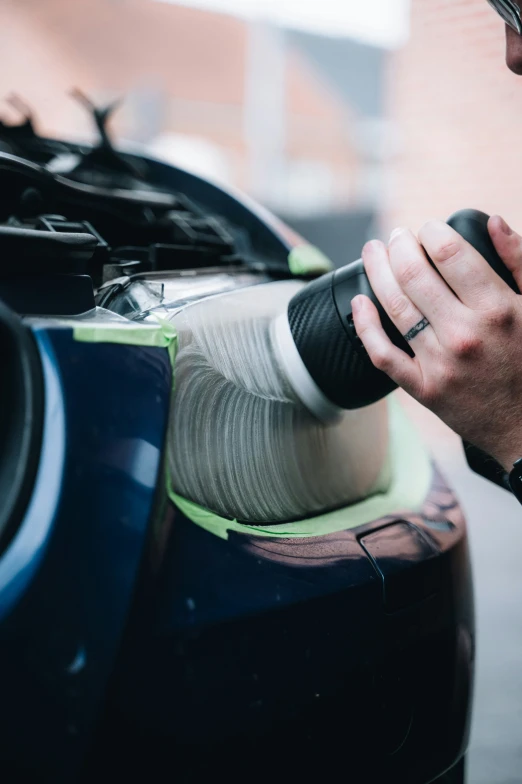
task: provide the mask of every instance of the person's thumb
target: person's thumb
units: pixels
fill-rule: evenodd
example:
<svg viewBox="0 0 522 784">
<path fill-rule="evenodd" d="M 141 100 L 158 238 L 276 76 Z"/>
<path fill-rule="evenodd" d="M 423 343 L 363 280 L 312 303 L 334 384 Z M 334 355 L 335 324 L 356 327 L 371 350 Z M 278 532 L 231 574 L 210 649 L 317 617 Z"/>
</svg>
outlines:
<svg viewBox="0 0 522 784">
<path fill-rule="evenodd" d="M 520 291 L 522 292 L 522 237 L 517 233 L 499 216 L 495 215 L 490 218 L 488 224 L 488 229 L 495 248 L 506 266 L 511 271 Z"/>
</svg>

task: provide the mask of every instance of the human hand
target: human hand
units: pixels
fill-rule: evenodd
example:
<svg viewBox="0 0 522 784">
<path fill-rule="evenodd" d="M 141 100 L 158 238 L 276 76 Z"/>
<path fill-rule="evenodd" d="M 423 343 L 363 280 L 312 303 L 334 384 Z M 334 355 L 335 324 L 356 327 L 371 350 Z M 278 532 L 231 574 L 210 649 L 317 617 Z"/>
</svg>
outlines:
<svg viewBox="0 0 522 784">
<path fill-rule="evenodd" d="M 375 366 L 386 373 L 417 400 L 435 413 L 463 438 L 493 456 L 508 470 L 522 455 L 522 296 L 514 293 L 474 248 L 443 221 L 431 221 L 420 230 L 418 239 L 407 229 L 394 230 L 388 247 L 380 241 L 369 242 L 362 251 L 365 268 L 375 295 L 415 353 L 413 359 L 392 343 L 382 328 L 377 309 L 370 299 L 361 295 L 353 299 L 353 316 L 357 332 Z M 488 229 L 497 251 L 522 291 L 522 238 L 510 229 L 499 216 L 489 220 Z M 436 270 L 429 263 L 426 252 L 434 263 Z"/>
</svg>

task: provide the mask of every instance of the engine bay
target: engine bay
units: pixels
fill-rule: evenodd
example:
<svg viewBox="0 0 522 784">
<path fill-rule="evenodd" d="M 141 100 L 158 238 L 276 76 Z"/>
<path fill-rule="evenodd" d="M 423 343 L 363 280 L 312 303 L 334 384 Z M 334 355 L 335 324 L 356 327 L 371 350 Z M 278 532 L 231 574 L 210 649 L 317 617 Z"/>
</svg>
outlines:
<svg viewBox="0 0 522 784">
<path fill-rule="evenodd" d="M 239 202 L 205 181 L 179 170 L 179 189 L 161 182 L 161 163 L 115 149 L 105 126 L 114 106 L 98 109 L 78 90 L 74 95 L 89 109 L 98 131 L 99 142 L 92 146 L 58 141 L 40 136 L 26 107 L 18 102 L 26 117 L 19 125 L 0 124 L 0 252 L 3 262 L 0 266 L 0 297 L 17 312 L 34 315 L 79 315 L 104 302 L 116 283 L 120 290 L 133 276 L 189 272 L 196 276 L 200 270 L 267 275 L 277 278 L 289 278 L 288 249 L 283 240 L 268 231 L 262 220 L 250 227 L 227 212 L 241 210 Z"/>
</svg>

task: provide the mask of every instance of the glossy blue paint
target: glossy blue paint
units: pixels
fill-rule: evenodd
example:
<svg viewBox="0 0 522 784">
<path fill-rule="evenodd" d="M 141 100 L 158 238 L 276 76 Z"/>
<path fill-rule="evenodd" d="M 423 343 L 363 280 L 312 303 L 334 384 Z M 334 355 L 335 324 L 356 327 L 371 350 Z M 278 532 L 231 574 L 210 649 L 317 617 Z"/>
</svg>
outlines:
<svg viewBox="0 0 522 784">
<path fill-rule="evenodd" d="M 79 769 L 101 709 L 130 608 L 158 488 L 162 493 L 161 460 L 169 409 L 172 375 L 167 349 L 76 343 L 69 329 L 38 330 L 37 339 L 45 371 L 46 416 L 42 455 L 34 498 L 18 534 L 0 561 L 0 575 L 11 575 L 10 592 L 0 596 L 3 608 L 11 611 L 0 628 L 0 693 L 3 699 L 0 715 L 3 761 L 29 780 L 71 781 Z"/>
<path fill-rule="evenodd" d="M 64 467 L 65 445 L 65 411 L 58 365 L 52 346 L 46 334 L 40 331 L 35 335 L 41 356 L 45 390 L 44 432 L 52 434 L 52 438 L 44 438 L 34 489 L 23 523 L 4 554 L 0 559 L 0 622 L 15 605 L 30 584 L 44 555 L 46 546 L 50 537 L 60 498 Z"/>
<path fill-rule="evenodd" d="M 424 579 L 424 548 L 407 576 L 410 604 L 390 603 L 390 568 L 412 567 L 411 550 L 403 536 L 385 537 L 387 549 L 370 560 L 359 539 L 402 519 L 406 510 L 390 510 L 390 517 L 324 542 L 258 542 L 254 537 L 234 536 L 227 543 L 194 526 L 164 501 L 162 468 L 172 377 L 167 350 L 116 345 L 74 343 L 71 330 L 47 328 L 36 332 L 43 361 L 48 409 L 36 493 L 17 536 L 0 559 L 0 606 L 5 610 L 0 629 L 0 724 L 2 776 L 7 781 L 64 783 L 80 781 L 96 781 L 162 781 L 168 771 L 175 780 L 201 783 L 226 774 L 228 781 L 333 781 L 343 769 L 352 780 L 428 782 L 457 760 L 466 743 L 474 658 L 473 603 L 465 526 L 446 487 L 436 487 L 425 510 L 407 521 L 430 537 L 438 566 L 436 591 L 417 591 Z M 292 236 L 261 208 L 202 179 L 168 165 L 150 161 L 153 181 L 180 191 L 248 233 L 254 253 L 265 254 L 285 269 Z M 23 533 L 25 548 L 12 550 Z"/>
</svg>

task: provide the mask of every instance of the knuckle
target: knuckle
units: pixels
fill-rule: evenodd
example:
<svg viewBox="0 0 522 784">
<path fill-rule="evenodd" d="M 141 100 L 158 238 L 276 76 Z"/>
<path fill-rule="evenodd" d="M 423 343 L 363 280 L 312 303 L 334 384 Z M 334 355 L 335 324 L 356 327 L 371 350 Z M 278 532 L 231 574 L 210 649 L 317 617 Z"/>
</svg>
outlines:
<svg viewBox="0 0 522 784">
<path fill-rule="evenodd" d="M 424 224 L 419 233 L 419 237 L 424 245 L 429 248 L 430 257 L 435 261 L 442 262 L 452 259 L 460 254 L 464 246 L 464 242 L 453 232 L 450 231 L 446 224 L 436 220 L 431 220 Z"/>
<path fill-rule="evenodd" d="M 458 258 L 461 253 L 462 247 L 457 241 L 448 241 L 448 242 L 438 244 L 433 252 L 434 260 L 440 263 L 447 262 Z"/>
<path fill-rule="evenodd" d="M 405 260 L 396 268 L 396 276 L 400 285 L 406 288 L 412 284 L 416 283 L 422 275 L 422 268 L 418 262 L 410 260 Z"/>
<path fill-rule="evenodd" d="M 401 317 L 409 309 L 409 302 L 406 296 L 400 292 L 396 292 L 390 296 L 387 303 L 389 315 L 392 319 Z"/>
<path fill-rule="evenodd" d="M 382 371 L 386 373 L 390 371 L 392 367 L 392 361 L 390 356 L 385 348 L 375 348 L 371 353 L 371 359 L 373 364 L 377 369 Z"/>
<path fill-rule="evenodd" d="M 451 353 L 459 359 L 471 359 L 475 358 L 481 353 L 482 345 L 482 341 L 479 336 L 470 332 L 456 332 L 451 338 L 449 346 Z"/>
<path fill-rule="evenodd" d="M 505 332 L 509 332 L 513 328 L 515 321 L 515 313 L 509 302 L 501 302 L 487 314 L 487 322 L 489 327 Z"/>
</svg>

